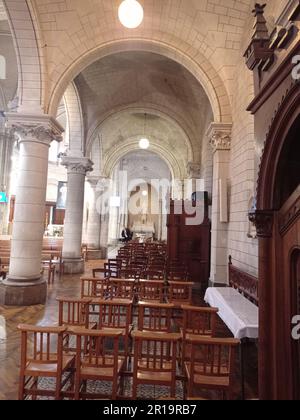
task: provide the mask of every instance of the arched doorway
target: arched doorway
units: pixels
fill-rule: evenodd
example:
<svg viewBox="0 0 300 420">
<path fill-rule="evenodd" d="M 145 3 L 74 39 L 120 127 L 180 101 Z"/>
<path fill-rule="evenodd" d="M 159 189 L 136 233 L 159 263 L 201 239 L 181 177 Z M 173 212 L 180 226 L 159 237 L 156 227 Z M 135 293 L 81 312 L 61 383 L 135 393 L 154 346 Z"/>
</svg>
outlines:
<svg viewBox="0 0 300 420">
<path fill-rule="evenodd" d="M 257 202 L 257 208 L 250 214 L 250 218 L 256 225 L 259 238 L 259 279 L 260 319 L 259 371 L 260 381 L 260 399 L 286 400 L 299 399 L 299 342 L 292 338 L 292 320 L 295 315 L 300 315 L 299 299 L 300 235 L 300 145 L 299 141 L 300 119 L 300 97 L 299 86 L 295 83 L 287 94 L 278 111 L 268 135 L 262 159 L 258 181 Z"/>
<path fill-rule="evenodd" d="M 292 304 L 292 315 L 296 316 L 296 317 L 300 315 L 300 249 L 298 248 L 293 251 L 291 258 L 291 280 L 292 294 L 291 298 Z M 294 339 L 292 352 L 293 364 L 294 369 L 293 374 L 294 391 L 295 391 L 294 399 L 300 400 L 300 340 L 296 340 Z"/>
</svg>

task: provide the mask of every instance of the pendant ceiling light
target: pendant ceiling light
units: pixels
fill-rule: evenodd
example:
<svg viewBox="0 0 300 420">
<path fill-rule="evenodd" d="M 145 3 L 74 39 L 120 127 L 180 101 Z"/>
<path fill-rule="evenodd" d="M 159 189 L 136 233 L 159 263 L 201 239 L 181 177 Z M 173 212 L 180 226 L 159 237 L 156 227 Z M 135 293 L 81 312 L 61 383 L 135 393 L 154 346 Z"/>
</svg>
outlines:
<svg viewBox="0 0 300 420">
<path fill-rule="evenodd" d="M 129 29 L 134 29 L 138 27 L 142 23 L 144 16 L 144 12 L 143 8 L 140 3 L 136 0 L 124 0 L 121 4 L 119 8 L 118 15 L 119 13 L 119 19 L 123 26 Z"/>
<path fill-rule="evenodd" d="M 139 144 L 139 146 L 140 148 L 145 150 L 149 148 L 150 146 L 150 142 L 146 137 L 146 125 L 147 119 L 147 115 L 145 112 L 144 119 L 144 137 L 140 139 Z"/>
</svg>

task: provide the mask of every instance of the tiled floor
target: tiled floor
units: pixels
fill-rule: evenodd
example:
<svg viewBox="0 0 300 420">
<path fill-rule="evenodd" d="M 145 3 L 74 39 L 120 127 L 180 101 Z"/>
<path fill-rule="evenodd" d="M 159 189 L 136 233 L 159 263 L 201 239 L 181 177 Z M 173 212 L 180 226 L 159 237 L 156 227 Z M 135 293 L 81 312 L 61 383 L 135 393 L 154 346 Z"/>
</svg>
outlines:
<svg viewBox="0 0 300 420">
<path fill-rule="evenodd" d="M 13 308 L 5 308 L 0 306 L 0 400 L 13 400 L 17 398 L 20 351 L 20 334 L 17 329 L 18 324 L 23 323 L 46 325 L 52 325 L 57 323 L 58 315 L 58 306 L 56 300 L 56 296 L 78 297 L 80 292 L 80 276 L 75 275 L 73 276 L 66 276 L 56 280 L 55 284 L 49 288 L 48 295 L 47 304 L 44 306 Z M 246 387 L 246 399 L 257 399 L 257 350 L 255 344 L 250 344 L 246 346 L 246 365 L 245 369 L 246 379 L 245 383 Z M 240 391 L 239 362 L 237 359 L 236 370 L 235 393 L 236 400 L 240 397 Z M 231 336 L 224 323 L 220 320 L 218 324 L 218 334 L 222 337 Z M 91 274 L 92 268 L 101 266 L 101 263 L 95 261 L 87 263 L 86 270 L 86 275 Z M 203 304 L 202 297 L 195 294 L 194 298 L 195 304 Z"/>
</svg>

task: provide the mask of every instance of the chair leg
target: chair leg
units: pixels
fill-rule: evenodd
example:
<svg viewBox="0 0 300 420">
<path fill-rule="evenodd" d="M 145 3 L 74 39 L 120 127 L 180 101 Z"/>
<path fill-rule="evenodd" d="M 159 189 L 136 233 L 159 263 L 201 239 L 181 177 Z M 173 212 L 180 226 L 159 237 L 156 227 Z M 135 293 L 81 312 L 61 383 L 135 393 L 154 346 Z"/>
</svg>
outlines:
<svg viewBox="0 0 300 420">
<path fill-rule="evenodd" d="M 32 389 L 35 391 L 37 391 L 38 387 L 38 376 L 35 380 L 34 378 L 34 383 Z M 37 395 L 33 395 L 32 398 L 33 401 L 36 401 L 37 399 Z"/>
<path fill-rule="evenodd" d="M 24 374 L 21 373 L 20 375 L 19 384 L 19 394 L 18 398 L 20 401 L 24 400 L 24 396 L 25 380 L 26 379 L 24 375 Z"/>
<path fill-rule="evenodd" d="M 55 396 L 55 400 L 60 400 L 62 399 L 61 390 L 62 392 L 61 387 L 61 376 L 57 378 L 56 379 L 56 385 Z"/>
</svg>

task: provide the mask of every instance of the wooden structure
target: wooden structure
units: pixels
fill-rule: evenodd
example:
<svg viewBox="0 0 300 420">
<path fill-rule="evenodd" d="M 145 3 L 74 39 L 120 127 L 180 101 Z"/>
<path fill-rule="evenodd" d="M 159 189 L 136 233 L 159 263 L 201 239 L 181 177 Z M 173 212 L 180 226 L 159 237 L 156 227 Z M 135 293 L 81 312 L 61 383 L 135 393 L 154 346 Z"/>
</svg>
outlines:
<svg viewBox="0 0 300 420">
<path fill-rule="evenodd" d="M 208 193 L 203 193 L 203 200 L 197 202 L 185 201 L 171 201 L 170 208 L 170 213 L 168 216 L 168 251 L 169 261 L 178 260 L 182 265 L 187 267 L 190 275 L 190 280 L 195 283 L 196 287 L 204 290 L 207 288 L 210 274 L 210 254 L 211 232 L 211 223 L 208 216 Z M 199 205 L 200 211 L 204 216 L 200 223 L 202 224 L 192 224 L 195 220 L 195 216 L 191 216 L 186 210 Z"/>
<path fill-rule="evenodd" d="M 255 150 L 263 149 L 259 171 L 256 204 L 250 214 L 250 220 L 256 225 L 259 242 L 259 297 L 260 319 L 259 372 L 259 390 L 261 399 L 282 400 L 300 399 L 300 341 L 292 338 L 292 318 L 300 313 L 300 145 L 299 141 L 300 121 L 300 94 L 299 77 L 294 58 L 300 55 L 299 29 L 300 25 L 300 5 L 298 0 L 288 4 L 280 18 L 277 29 L 269 36 L 264 15 L 264 6 L 256 5 L 254 12 L 256 20 L 255 32 L 245 55 L 247 65 L 254 72 L 255 86 L 255 96 L 248 109 L 255 117 Z"/>
</svg>

